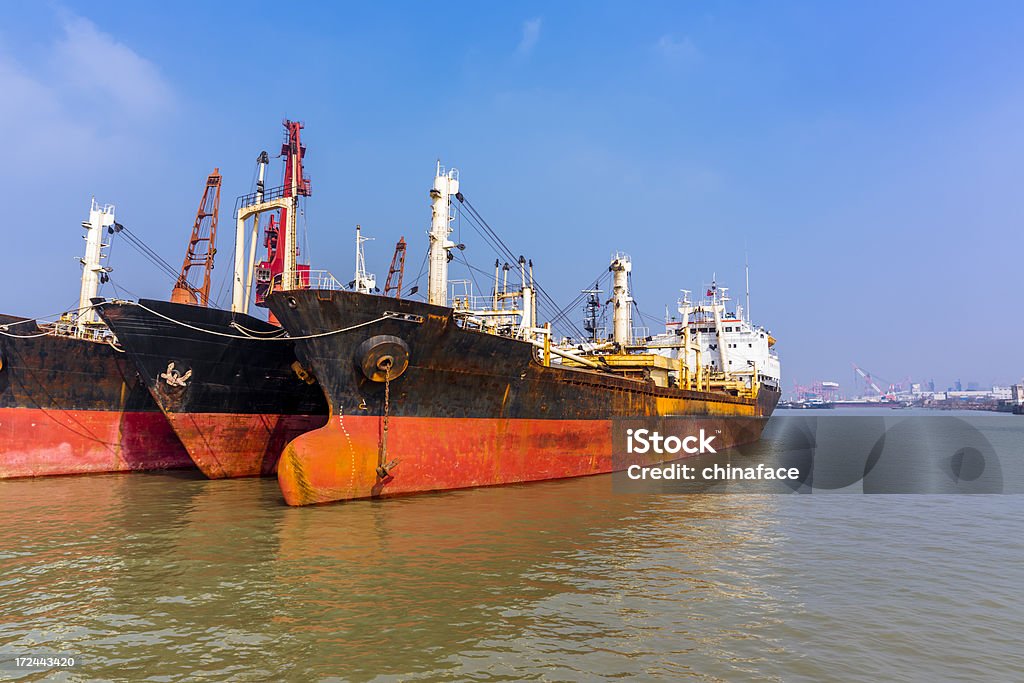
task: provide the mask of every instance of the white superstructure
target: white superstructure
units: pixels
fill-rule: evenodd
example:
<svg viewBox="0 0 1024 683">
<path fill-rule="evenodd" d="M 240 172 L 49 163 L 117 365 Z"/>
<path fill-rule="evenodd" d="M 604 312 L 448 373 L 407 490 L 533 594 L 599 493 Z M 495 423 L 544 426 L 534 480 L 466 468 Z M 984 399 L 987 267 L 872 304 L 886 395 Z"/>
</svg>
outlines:
<svg viewBox="0 0 1024 683">
<path fill-rule="evenodd" d="M 757 383 L 779 389 L 781 380 L 779 357 L 774 349 L 775 340 L 766 328 L 752 324 L 740 305 L 730 311 L 728 289 L 713 283 L 699 302 L 692 302 L 685 291 L 678 303 L 679 318 L 666 321 L 666 331 L 653 337 L 644 347 L 658 354 L 675 359 L 685 359 L 684 367 L 695 373 L 698 367 L 703 371 L 723 374 L 729 379 L 741 379 L 749 387 L 756 375 Z"/>
</svg>

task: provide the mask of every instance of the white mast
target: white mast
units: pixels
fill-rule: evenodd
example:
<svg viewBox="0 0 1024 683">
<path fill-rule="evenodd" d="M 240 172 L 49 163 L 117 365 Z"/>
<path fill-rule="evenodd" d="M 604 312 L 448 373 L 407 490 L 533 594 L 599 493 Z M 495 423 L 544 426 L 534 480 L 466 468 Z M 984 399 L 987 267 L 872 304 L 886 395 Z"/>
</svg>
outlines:
<svg viewBox="0 0 1024 683">
<path fill-rule="evenodd" d="M 533 312 L 535 305 L 532 278 L 532 259 L 531 262 L 531 279 L 527 281 L 526 260 L 523 256 L 520 256 L 519 262 L 521 274 L 521 291 L 522 303 L 521 332 L 524 337 L 529 338 L 532 329 L 535 323 L 533 316 Z"/>
<path fill-rule="evenodd" d="M 721 287 L 722 293 L 719 298 L 719 289 L 713 279 L 712 288 L 713 296 L 712 301 L 712 305 L 719 355 L 721 366 L 720 370 L 724 373 L 728 373 L 728 357 L 724 332 L 721 322 L 721 317 L 725 310 L 725 303 L 728 299 L 725 293 L 727 289 Z"/>
<path fill-rule="evenodd" d="M 239 260 L 239 254 L 244 253 L 245 240 L 244 235 L 244 218 L 236 218 L 236 248 L 235 271 L 232 307 L 233 312 L 242 312 L 248 314 L 251 297 L 251 292 L 255 275 L 255 261 L 260 218 L 260 213 L 255 213 L 253 217 L 248 260 L 243 262 Z M 268 152 L 264 151 L 257 157 L 258 175 L 256 195 L 256 203 L 260 204 L 264 201 L 265 179 L 265 172 L 269 159 Z M 244 294 L 242 290 L 242 282 L 244 278 Z M 248 271 L 248 278 L 244 275 Z"/>
<path fill-rule="evenodd" d="M 613 274 L 613 290 L 612 299 L 614 303 L 613 324 L 613 342 L 623 346 L 629 343 L 631 332 L 631 310 L 630 305 L 633 300 L 629 295 L 628 280 L 628 275 L 631 271 L 631 260 L 627 254 L 615 253 L 609 269 Z"/>
<path fill-rule="evenodd" d="M 429 235 L 430 239 L 428 289 L 428 303 L 447 306 L 447 277 L 449 250 L 456 245 L 448 239 L 452 231 L 451 225 L 452 219 L 451 196 L 459 192 L 458 170 L 453 168 L 446 170 L 438 160 L 433 186 L 430 192 L 432 207 L 431 229 Z"/>
<path fill-rule="evenodd" d="M 114 225 L 114 214 L 115 208 L 113 204 L 99 205 L 93 197 L 88 221 L 82 221 L 82 227 L 87 230 L 85 256 L 80 261 L 83 267 L 77 323 L 78 331 L 85 333 L 88 326 L 95 323 L 96 318 L 91 300 L 97 296 L 100 277 L 100 273 L 110 272 L 110 268 L 101 265 L 101 261 L 105 256 L 101 250 L 109 245 L 102 242 L 103 230 Z"/>
<path fill-rule="evenodd" d="M 372 293 L 376 285 L 375 280 L 375 275 L 367 273 L 364 254 L 363 243 L 374 238 L 361 237 L 361 225 L 356 225 L 356 254 L 354 282 L 354 287 L 355 291 L 368 294 Z"/>
<path fill-rule="evenodd" d="M 692 375 L 690 360 L 690 317 L 693 310 L 692 303 L 689 298 L 690 290 L 681 290 L 683 296 L 679 301 L 678 310 L 681 315 L 682 322 L 683 342 L 683 360 L 685 371 L 685 383 L 684 388 L 689 389 Z"/>
</svg>

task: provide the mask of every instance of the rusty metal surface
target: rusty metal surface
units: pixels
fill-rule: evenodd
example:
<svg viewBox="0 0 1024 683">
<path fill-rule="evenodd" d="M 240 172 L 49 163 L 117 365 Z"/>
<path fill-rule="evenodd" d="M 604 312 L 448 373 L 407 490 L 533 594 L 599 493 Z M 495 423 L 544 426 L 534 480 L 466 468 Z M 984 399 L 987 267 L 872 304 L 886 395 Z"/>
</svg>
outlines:
<svg viewBox="0 0 1024 683">
<path fill-rule="evenodd" d="M 611 419 L 626 416 L 688 415 L 719 426 L 727 446 L 755 439 L 778 399 L 778 392 L 762 391 L 758 399 L 662 387 L 581 369 L 542 365 L 533 360 L 534 350 L 529 343 L 458 328 L 449 309 L 422 303 L 348 292 L 313 291 L 276 293 L 268 300 L 275 315 L 293 336 L 320 334 L 383 317 L 388 311 L 406 314 L 406 319 L 389 318 L 355 330 L 295 342 L 299 360 L 314 370 L 329 400 L 332 415 L 325 428 L 299 436 L 285 449 L 277 474 L 287 501 L 296 504 L 591 474 L 612 471 Z M 390 383 L 388 406 L 391 436 L 386 449 L 382 447 L 386 385 L 364 370 L 367 340 L 379 337 L 399 338 L 408 349 L 408 367 Z"/>
<path fill-rule="evenodd" d="M 166 415 L 195 462 L 208 477 L 272 476 L 281 447 L 291 438 L 305 430 L 325 424 L 328 404 L 313 377 L 302 377 L 294 366 L 296 359 L 291 342 L 268 342 L 244 338 L 233 322 L 256 334 L 278 334 L 281 329 L 251 316 L 214 309 L 142 299 L 141 304 L 187 326 L 176 324 L 135 305 L 107 302 L 97 310 L 117 336 L 156 403 Z M 203 329 L 232 336 L 228 337 L 205 333 Z"/>
<path fill-rule="evenodd" d="M 0 456 L 0 477 L 49 475 L 190 467 L 192 462 L 139 378 L 131 361 L 106 343 L 61 336 L 46 336 L 33 338 L 0 336 Z M 23 335 L 38 333 L 33 325 L 18 325 L 16 334 Z"/>
</svg>

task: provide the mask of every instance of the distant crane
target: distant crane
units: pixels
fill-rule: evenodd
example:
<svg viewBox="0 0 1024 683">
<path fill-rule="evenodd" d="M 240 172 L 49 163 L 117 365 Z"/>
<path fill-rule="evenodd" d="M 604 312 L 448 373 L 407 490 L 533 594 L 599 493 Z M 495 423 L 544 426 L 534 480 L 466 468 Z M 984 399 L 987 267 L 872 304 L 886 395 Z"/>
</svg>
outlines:
<svg viewBox="0 0 1024 683">
<path fill-rule="evenodd" d="M 383 292 L 384 296 L 393 296 L 397 299 L 401 298 L 402 281 L 403 281 L 406 250 L 406 243 L 403 236 L 396 245 L 393 257 Z"/>
<path fill-rule="evenodd" d="M 171 302 L 197 305 L 205 307 L 209 305 L 209 294 L 216 250 L 215 246 L 222 176 L 218 173 L 220 169 L 216 168 L 208 177 L 196 215 L 190 240 L 180 274 L 171 294 Z M 201 284 L 191 284 L 198 278 L 192 277 L 191 269 L 202 267 Z"/>
<path fill-rule="evenodd" d="M 883 391 L 870 373 L 860 368 L 855 363 L 851 363 L 856 374 L 862 378 L 865 384 L 873 390 L 880 396 L 887 399 L 895 400 L 896 386 L 890 383 L 887 391 Z"/>
<path fill-rule="evenodd" d="M 840 386 L 837 382 L 831 381 L 820 381 L 815 381 L 809 386 L 794 383 L 794 395 L 801 400 L 819 399 L 828 402 L 833 401 Z"/>
</svg>

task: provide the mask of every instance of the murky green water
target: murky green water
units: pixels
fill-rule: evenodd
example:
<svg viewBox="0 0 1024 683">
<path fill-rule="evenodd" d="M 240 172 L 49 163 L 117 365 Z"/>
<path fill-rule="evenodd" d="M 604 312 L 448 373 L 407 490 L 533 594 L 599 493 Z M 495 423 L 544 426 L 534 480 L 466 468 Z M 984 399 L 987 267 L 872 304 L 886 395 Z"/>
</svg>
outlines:
<svg viewBox="0 0 1024 683">
<path fill-rule="evenodd" d="M 609 476 L 302 509 L 284 507 L 274 480 L 207 481 L 182 475 L 113 475 L 0 482 L 0 654 L 61 653 L 77 655 L 78 667 L 44 674 L 0 670 L 0 678 L 79 680 L 588 680 L 604 677 L 715 681 L 756 680 L 1021 680 L 1024 674 L 1020 634 L 1024 628 L 1024 499 L 1016 495 L 613 495 Z"/>
</svg>

